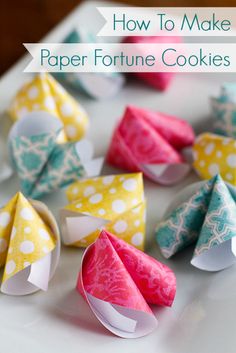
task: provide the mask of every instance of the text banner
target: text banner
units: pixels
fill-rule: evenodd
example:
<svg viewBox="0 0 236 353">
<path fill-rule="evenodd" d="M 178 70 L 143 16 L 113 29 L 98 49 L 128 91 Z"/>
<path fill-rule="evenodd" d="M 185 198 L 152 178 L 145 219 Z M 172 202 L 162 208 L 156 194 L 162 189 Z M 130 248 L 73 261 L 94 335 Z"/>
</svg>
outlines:
<svg viewBox="0 0 236 353">
<path fill-rule="evenodd" d="M 144 44 L 105 43 L 99 44 L 78 44 L 38 43 L 36 44 L 24 44 L 32 57 L 31 61 L 24 70 L 26 72 L 125 72 L 236 72 L 236 44 L 228 43 L 180 43 Z"/>
<path fill-rule="evenodd" d="M 118 7 L 98 7 L 97 9 L 104 18 L 106 22 L 101 30 L 99 31 L 98 36 L 133 36 L 137 35 L 142 36 L 171 36 L 175 35 L 188 36 L 236 36 L 236 8 L 208 8 L 158 8 Z"/>
</svg>

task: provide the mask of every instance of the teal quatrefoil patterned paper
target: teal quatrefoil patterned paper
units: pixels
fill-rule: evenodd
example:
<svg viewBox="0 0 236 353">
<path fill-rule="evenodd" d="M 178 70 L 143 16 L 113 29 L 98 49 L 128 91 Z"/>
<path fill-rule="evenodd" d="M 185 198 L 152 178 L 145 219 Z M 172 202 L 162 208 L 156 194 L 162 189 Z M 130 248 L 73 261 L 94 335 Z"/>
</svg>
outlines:
<svg viewBox="0 0 236 353">
<path fill-rule="evenodd" d="M 62 72 L 58 73 L 53 74 L 57 79 L 71 87 L 77 90 L 81 91 L 87 95 L 93 98 L 98 99 L 108 98 L 116 95 L 123 85 L 125 81 L 125 76 L 122 74 L 117 72 L 97 73 L 90 73 L 68 72 Z M 97 39 L 96 35 L 81 28 L 77 28 L 70 32 L 64 40 L 63 43 L 96 43 Z"/>
<path fill-rule="evenodd" d="M 14 134 L 10 133 L 9 144 L 12 161 L 20 180 L 21 190 L 25 196 L 37 199 L 48 193 L 65 186 L 78 179 L 87 176 L 85 165 L 85 161 L 82 162 L 78 148 L 78 144 L 83 147 L 82 142 L 58 143 L 62 128 L 52 128 L 51 131 L 46 127 L 47 132 L 42 132 L 44 128 L 41 124 L 50 123 L 50 117 L 42 115 L 45 113 L 41 113 L 31 119 L 31 114 L 16 122 L 12 129 Z M 28 132 L 30 124 L 38 124 L 39 128 L 39 133 L 35 128 L 31 136 Z"/>
<path fill-rule="evenodd" d="M 218 270 L 227 267 L 235 262 L 234 245 L 236 238 L 236 193 L 233 187 L 228 187 L 219 175 L 217 175 L 208 181 L 201 184 L 200 188 L 186 201 L 182 203 L 168 215 L 166 219 L 159 224 L 156 230 L 156 238 L 163 256 L 169 258 L 192 243 L 196 243 L 193 256 L 191 263 L 197 267 L 207 270 Z"/>
<path fill-rule="evenodd" d="M 16 170 L 20 179 L 21 191 L 28 197 L 34 198 L 36 199 L 54 190 L 67 185 L 79 178 L 85 176 L 85 171 L 82 165 L 79 157 L 75 149 L 75 143 L 57 144 L 56 140 L 60 132 L 59 130 L 57 133 L 53 133 L 38 135 L 30 137 L 21 136 L 13 139 L 12 138 L 11 145 L 12 154 Z"/>
<path fill-rule="evenodd" d="M 211 98 L 211 102 L 214 120 L 214 133 L 234 138 L 236 138 L 236 83 L 229 82 L 231 83 L 225 83 L 221 88 L 221 95 L 217 98 Z"/>
</svg>

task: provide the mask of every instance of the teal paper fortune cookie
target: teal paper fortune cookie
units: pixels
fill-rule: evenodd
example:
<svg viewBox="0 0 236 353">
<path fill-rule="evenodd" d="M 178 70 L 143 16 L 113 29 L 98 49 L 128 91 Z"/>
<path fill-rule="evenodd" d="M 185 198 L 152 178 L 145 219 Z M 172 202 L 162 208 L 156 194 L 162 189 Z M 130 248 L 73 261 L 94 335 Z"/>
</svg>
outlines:
<svg viewBox="0 0 236 353">
<path fill-rule="evenodd" d="M 218 271 L 233 265 L 236 261 L 236 189 L 231 185 L 225 183 L 219 175 L 205 182 L 199 182 L 188 187 L 176 198 L 164 217 L 164 219 L 158 226 L 156 230 L 156 238 L 163 256 L 169 258 L 189 245 L 195 242 L 195 247 L 193 257 L 191 261 L 192 265 L 203 270 L 212 271 Z"/>
<path fill-rule="evenodd" d="M 116 72 L 100 73 L 96 73 L 64 72 L 59 73 L 54 73 L 54 76 L 62 82 L 64 82 L 68 85 L 77 90 L 81 91 L 91 97 L 97 99 L 107 98 L 116 95 L 123 85 L 125 80 L 124 75 Z M 63 43 L 97 43 L 97 38 L 91 33 L 85 31 L 81 29 L 75 29 L 64 39 Z"/>
<path fill-rule="evenodd" d="M 12 128 L 9 135 L 8 141 L 11 159 L 20 180 L 21 191 L 28 197 L 36 199 L 59 188 L 66 186 L 73 182 L 79 178 L 98 175 L 102 165 L 102 158 L 92 160 L 93 150 L 91 143 L 87 140 L 81 140 L 78 142 L 60 143 L 63 131 L 63 125 L 58 119 L 46 112 L 32 112 L 27 115 L 15 123 Z"/>
<path fill-rule="evenodd" d="M 214 133 L 234 138 L 236 138 L 236 82 L 230 82 L 224 84 L 221 88 L 221 95 L 217 98 L 211 98 L 211 102 L 214 120 Z"/>
</svg>

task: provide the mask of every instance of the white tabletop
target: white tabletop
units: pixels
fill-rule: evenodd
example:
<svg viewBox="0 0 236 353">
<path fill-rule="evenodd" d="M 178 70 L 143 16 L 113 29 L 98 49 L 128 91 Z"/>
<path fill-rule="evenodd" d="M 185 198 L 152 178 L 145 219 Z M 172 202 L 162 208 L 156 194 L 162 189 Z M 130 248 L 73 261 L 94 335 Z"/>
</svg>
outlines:
<svg viewBox="0 0 236 353">
<path fill-rule="evenodd" d="M 153 308 L 159 320 L 159 325 L 156 331 L 144 338 L 133 340 L 120 339 L 109 333 L 96 319 L 85 302 L 74 289 L 83 250 L 63 247 L 59 266 L 55 276 L 51 282 L 48 292 L 41 292 L 23 297 L 13 297 L 0 294 L 0 311 L 1 315 L 0 332 L 1 351 L 8 353 L 43 353 L 55 352 L 86 353 L 119 353 L 123 351 L 129 353 L 141 353 L 145 351 L 151 353 L 235 353 L 235 345 L 234 336 L 235 332 L 236 294 L 236 266 L 218 273 L 207 273 L 196 269 L 190 265 L 191 249 L 181 252 L 171 260 L 167 261 L 162 258 L 154 239 L 154 229 L 174 195 L 186 185 L 199 179 L 193 172 L 181 183 L 172 187 L 161 187 L 145 179 L 145 193 L 147 200 L 147 252 L 159 260 L 165 262 L 174 270 L 177 277 L 177 294 L 172 308 Z M 95 101 L 80 95 L 76 97 L 85 107 L 91 118 L 91 127 L 89 136 L 94 143 L 97 157 L 106 153 L 114 126 L 127 104 L 131 104 L 175 115 L 190 121 L 198 132 L 209 127 L 208 117 L 210 112 L 208 100 L 209 96 L 218 93 L 221 81 L 236 79 L 232 76 L 220 74 L 184 74 L 176 77 L 168 90 L 163 93 L 153 90 L 138 82 L 128 82 L 120 93 L 112 99 L 101 101 Z M 87 2 L 77 8 L 46 37 L 45 41 L 57 42 L 63 39 L 74 26 L 81 25 L 96 31 L 103 22 L 95 7 L 108 4 L 103 2 Z M 7 107 L 11 98 L 29 75 L 22 72 L 30 57 L 26 56 L 0 79 L 1 136 L 6 137 L 4 111 Z M 2 204 L 18 190 L 18 178 L 14 177 L 0 185 L 0 204 Z M 65 194 L 61 191 L 43 198 L 57 217 L 59 208 L 66 204 Z M 105 166 L 103 174 L 120 173 L 120 170 Z"/>
</svg>

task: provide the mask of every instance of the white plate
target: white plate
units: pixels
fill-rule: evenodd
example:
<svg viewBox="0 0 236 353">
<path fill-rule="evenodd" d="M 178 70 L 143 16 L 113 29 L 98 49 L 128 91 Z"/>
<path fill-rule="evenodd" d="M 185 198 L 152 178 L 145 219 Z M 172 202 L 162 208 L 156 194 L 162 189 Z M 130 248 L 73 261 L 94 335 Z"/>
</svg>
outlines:
<svg viewBox="0 0 236 353">
<path fill-rule="evenodd" d="M 235 353 L 236 267 L 214 274 L 195 269 L 189 262 L 192 252 L 188 250 L 181 252 L 169 261 L 162 258 L 154 239 L 154 229 L 175 194 L 188 184 L 199 179 L 192 173 L 182 183 L 172 187 L 161 187 L 149 181 L 145 180 L 145 191 L 148 203 L 147 222 L 147 251 L 156 258 L 166 263 L 175 271 L 177 278 L 177 295 L 172 308 L 154 308 L 159 320 L 159 328 L 147 337 L 135 340 L 127 340 L 118 338 L 109 333 L 92 314 L 87 304 L 74 290 L 83 250 L 63 247 L 59 267 L 46 293 L 41 292 L 25 297 L 12 297 L 0 294 L 0 311 L 1 315 L 0 332 L 1 352 L 12 353 L 43 353 L 55 352 L 86 353 L 141 353 L 145 352 L 154 353 Z M 159 93 L 139 82 L 129 82 L 114 99 L 95 101 L 82 96 L 77 97 L 89 112 L 91 119 L 91 128 L 89 134 L 94 143 L 97 156 L 105 154 L 117 119 L 121 116 L 127 103 L 179 116 L 193 123 L 198 131 L 209 126 L 206 119 L 209 113 L 208 96 L 218 94 L 221 81 L 236 79 L 235 75 L 209 74 L 185 74 L 177 76 L 166 93 Z M 97 30 L 102 24 L 103 20 L 96 11 L 95 6 L 109 4 L 100 2 L 86 2 L 70 15 L 46 37 L 47 42 L 58 42 L 77 24 Z M 0 109 L 4 110 L 9 104 L 10 99 L 22 84 L 30 75 L 21 72 L 29 60 L 27 55 L 0 79 L 1 102 Z M 18 180 L 14 177 L 0 185 L 0 204 L 2 204 L 18 190 Z M 63 192 L 58 192 L 43 199 L 57 217 L 59 208 L 67 203 Z M 122 171 L 106 166 L 103 174 L 119 173 Z M 1 135 L 6 135 L 2 120 L 0 128 Z"/>
</svg>

